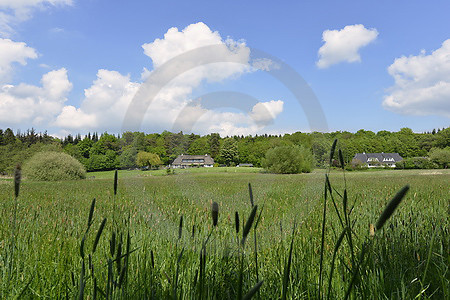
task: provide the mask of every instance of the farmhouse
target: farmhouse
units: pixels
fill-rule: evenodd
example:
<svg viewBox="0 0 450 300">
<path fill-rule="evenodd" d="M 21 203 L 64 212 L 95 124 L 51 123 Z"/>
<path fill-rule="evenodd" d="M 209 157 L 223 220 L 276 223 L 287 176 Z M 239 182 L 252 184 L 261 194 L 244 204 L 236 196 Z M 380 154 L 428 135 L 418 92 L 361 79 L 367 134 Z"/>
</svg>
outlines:
<svg viewBox="0 0 450 300">
<path fill-rule="evenodd" d="M 354 163 L 360 162 L 370 168 L 377 167 L 382 167 L 382 166 L 394 168 L 399 161 L 404 159 L 397 153 L 385 153 L 357 153 L 354 157 L 352 161 Z"/>
<path fill-rule="evenodd" d="M 214 162 L 213 158 L 209 155 L 208 154 L 202 155 L 187 155 L 181 154 L 174 160 L 171 166 L 173 168 L 179 168 L 200 167 L 212 167 L 214 166 Z"/>
</svg>

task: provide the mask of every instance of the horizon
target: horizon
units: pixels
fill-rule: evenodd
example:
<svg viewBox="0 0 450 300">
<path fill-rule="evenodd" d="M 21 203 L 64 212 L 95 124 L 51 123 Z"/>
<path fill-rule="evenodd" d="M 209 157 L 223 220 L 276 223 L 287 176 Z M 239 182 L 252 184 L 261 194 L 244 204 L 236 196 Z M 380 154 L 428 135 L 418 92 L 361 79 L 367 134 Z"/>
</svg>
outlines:
<svg viewBox="0 0 450 300">
<path fill-rule="evenodd" d="M 220 138 L 224 139 L 227 138 L 242 137 L 246 138 L 251 137 L 269 136 L 276 137 L 283 137 L 286 135 L 290 135 L 298 133 L 307 134 L 340 134 L 345 133 L 356 134 L 360 131 L 369 132 L 376 134 L 378 134 L 382 132 L 397 133 L 401 132 L 402 129 L 412 129 L 408 127 L 402 127 L 397 130 L 393 131 L 385 130 L 374 131 L 368 130 L 362 128 L 356 131 L 337 130 L 324 132 L 320 131 L 312 131 L 306 132 L 304 131 L 288 132 L 276 134 L 266 133 L 260 133 L 244 135 L 229 135 L 223 136 L 216 132 L 212 132 L 203 134 L 192 132 L 186 133 L 182 131 L 176 132 L 165 130 L 158 132 L 134 131 L 124 131 L 120 133 L 115 133 L 106 131 L 102 132 L 93 131 L 85 134 L 78 133 L 70 133 L 64 136 L 58 136 L 49 134 L 47 130 L 41 131 L 33 131 L 37 135 L 41 135 L 46 134 L 51 137 L 63 140 L 69 136 L 74 137 L 80 136 L 82 139 L 86 138 L 95 134 L 100 137 L 105 134 L 116 136 L 120 139 L 123 135 L 123 134 L 128 132 L 135 133 L 135 132 L 142 133 L 146 135 L 150 135 L 155 134 L 161 135 L 165 133 L 189 135 L 193 135 L 197 136 L 204 137 L 214 134 L 219 134 Z M 436 134 L 450 127 L 444 127 L 440 128 L 434 128 L 429 131 L 418 132 L 412 131 L 414 135 L 415 134 Z M 15 131 L 11 128 L 0 128 L 4 134 L 6 129 L 11 129 L 16 136 L 20 135 L 24 135 L 35 129 L 33 127 L 23 131 L 19 129 Z"/>
<path fill-rule="evenodd" d="M 418 134 L 450 126 L 450 37 L 448 33 L 450 3 L 442 0 L 432 4 L 419 2 L 370 4 L 356 2 L 286 3 L 281 5 L 269 2 L 247 3 L 214 3 L 206 5 L 199 1 L 190 2 L 152 3 L 137 1 L 132 4 L 74 0 L 32 0 L 27 2 L 5 1 L 0 4 L 0 114 L 0 128 L 10 128 L 15 132 L 33 128 L 58 138 L 91 132 L 121 134 L 129 129 L 147 133 L 177 132 L 192 133 L 202 136 L 217 132 L 222 136 L 284 135 L 299 132 L 356 132 L 361 129 L 376 132 L 385 130 L 394 132 L 407 127 Z M 340 13 L 323 14 L 324 9 Z"/>
</svg>

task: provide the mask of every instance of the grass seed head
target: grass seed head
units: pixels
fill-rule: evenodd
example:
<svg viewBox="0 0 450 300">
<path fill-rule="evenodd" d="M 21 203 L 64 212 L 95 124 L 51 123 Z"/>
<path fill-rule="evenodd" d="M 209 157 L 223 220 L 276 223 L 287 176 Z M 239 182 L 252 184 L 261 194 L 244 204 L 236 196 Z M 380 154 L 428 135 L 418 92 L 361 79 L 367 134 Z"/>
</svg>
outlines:
<svg viewBox="0 0 450 300">
<path fill-rule="evenodd" d="M 183 215 L 181 215 L 179 224 L 178 239 L 181 239 L 182 235 L 183 221 Z"/>
<path fill-rule="evenodd" d="M 18 164 L 15 169 L 14 174 L 14 181 L 15 193 L 15 197 L 17 198 L 19 194 L 21 179 L 21 168 L 20 164 Z"/>
<path fill-rule="evenodd" d="M 213 225 L 216 226 L 217 226 L 218 221 L 219 207 L 218 203 L 217 202 L 213 202 L 212 205 L 211 211 L 212 215 Z"/>
<path fill-rule="evenodd" d="M 244 227 L 243 231 L 243 235 L 241 243 L 242 245 L 243 246 L 250 230 L 253 224 L 256 213 L 257 207 L 259 206 L 255 205 L 252 210 L 250 215 Z"/>
<path fill-rule="evenodd" d="M 116 168 L 114 175 L 114 195 L 118 194 L 117 193 L 118 179 L 118 172 Z"/>
<path fill-rule="evenodd" d="M 381 229 L 385 223 L 391 216 L 404 197 L 408 191 L 409 189 L 409 185 L 406 185 L 396 194 L 388 204 L 381 215 L 380 216 L 375 226 L 377 230 Z"/>
<path fill-rule="evenodd" d="M 332 145 L 330 153 L 330 157 L 329 161 L 330 165 L 331 166 L 334 155 L 335 150 L 337 142 L 337 139 L 335 139 Z"/>
<path fill-rule="evenodd" d="M 251 185 L 250 183 L 248 184 L 249 192 L 250 200 L 252 208 L 254 205 L 253 194 Z"/>
<path fill-rule="evenodd" d="M 235 215 L 235 226 L 236 234 L 240 233 L 239 232 L 240 225 L 239 218 L 239 214 L 236 210 Z"/>
<path fill-rule="evenodd" d="M 375 234 L 375 228 L 373 224 L 370 224 L 369 227 L 369 233 L 370 237 L 373 237 Z"/>
</svg>

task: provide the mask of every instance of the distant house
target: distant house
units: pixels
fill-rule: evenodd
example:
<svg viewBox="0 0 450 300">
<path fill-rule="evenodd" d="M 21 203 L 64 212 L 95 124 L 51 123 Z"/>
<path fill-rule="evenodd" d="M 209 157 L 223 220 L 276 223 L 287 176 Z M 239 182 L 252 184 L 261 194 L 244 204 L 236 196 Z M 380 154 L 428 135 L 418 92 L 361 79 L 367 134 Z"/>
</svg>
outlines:
<svg viewBox="0 0 450 300">
<path fill-rule="evenodd" d="M 254 165 L 250 163 L 241 163 L 236 166 L 238 167 L 254 167 Z"/>
<path fill-rule="evenodd" d="M 352 161 L 354 163 L 360 162 L 365 165 L 369 168 L 386 166 L 384 167 L 390 167 L 394 168 L 399 161 L 404 159 L 397 153 L 381 153 L 357 153 L 354 157 Z"/>
<path fill-rule="evenodd" d="M 172 168 L 179 168 L 200 167 L 212 167 L 214 166 L 214 162 L 213 158 L 209 155 L 208 154 L 204 155 L 187 155 L 181 154 L 175 159 L 171 165 Z"/>
</svg>

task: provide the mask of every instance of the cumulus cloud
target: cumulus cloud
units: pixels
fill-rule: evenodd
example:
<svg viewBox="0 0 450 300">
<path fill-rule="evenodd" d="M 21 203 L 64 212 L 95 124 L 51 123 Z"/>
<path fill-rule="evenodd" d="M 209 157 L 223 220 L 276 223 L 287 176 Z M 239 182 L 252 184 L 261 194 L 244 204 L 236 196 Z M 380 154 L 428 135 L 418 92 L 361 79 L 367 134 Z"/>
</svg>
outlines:
<svg viewBox="0 0 450 300">
<path fill-rule="evenodd" d="M 72 88 L 72 83 L 68 80 L 66 68 L 61 69 L 49 72 L 43 75 L 41 81 L 42 86 L 37 86 L 25 84 L 13 85 L 3 85 L 0 89 L 0 122 L 5 126 L 12 124 L 21 124 L 25 123 L 31 125 L 47 124 L 53 120 L 55 115 L 59 114 L 67 100 L 67 96 Z"/>
<path fill-rule="evenodd" d="M 31 17 L 33 9 L 44 9 L 52 6 L 67 5 L 72 5 L 73 1 L 71 0 L 0 0 L 0 36 L 7 37 L 14 33 L 14 26 L 21 22 L 28 20 Z"/>
<path fill-rule="evenodd" d="M 403 114 L 418 115 L 440 115 L 450 117 L 450 39 L 444 41 L 440 48 L 427 55 L 424 50 L 418 55 L 403 56 L 399 58 L 395 59 L 394 63 L 388 67 L 388 71 L 395 81 L 395 85 L 389 89 L 389 94 L 385 96 L 383 103 L 383 107 L 389 110 Z"/>
<path fill-rule="evenodd" d="M 361 60 L 359 50 L 363 47 L 374 41 L 378 37 L 378 32 L 375 28 L 369 29 L 365 28 L 363 24 L 358 24 L 354 25 L 349 25 L 340 30 L 325 30 L 322 35 L 322 38 L 325 44 L 318 50 L 319 59 L 316 64 L 320 68 L 326 68 L 334 64 L 342 62 L 360 62 Z"/>
<path fill-rule="evenodd" d="M 164 65 L 165 71 L 153 84 L 160 84 L 158 93 L 152 100 L 148 107 L 141 125 L 141 129 L 154 131 L 167 129 L 171 130 L 175 123 L 183 125 L 189 124 L 187 130 L 193 129 L 191 125 L 195 123 L 195 130 L 201 133 L 218 132 L 225 135 L 230 134 L 245 134 L 252 133 L 261 128 L 262 124 L 269 124 L 283 109 L 283 101 L 272 101 L 256 104 L 251 112 L 224 112 L 202 107 L 201 103 L 193 106 L 192 93 L 205 82 L 218 82 L 229 79 L 234 79 L 247 72 L 255 72 L 255 67 L 250 64 L 250 50 L 243 41 L 235 41 L 229 38 L 223 39 L 217 31 L 213 31 L 206 25 L 200 22 L 188 26 L 182 30 L 175 28 L 169 29 L 162 39 L 156 39 L 152 42 L 142 45 L 144 52 L 153 62 L 153 70 L 144 69 L 140 77 L 145 80 Z M 54 124 L 64 129 L 121 131 L 125 114 L 132 100 L 140 88 L 147 83 L 131 82 L 130 76 L 121 74 L 115 71 L 105 70 L 98 70 L 97 78 L 89 88 L 85 90 L 85 96 L 79 108 L 72 106 L 66 106 L 58 116 Z M 193 50 L 212 45 L 220 45 L 215 51 L 197 52 Z M 186 53 L 190 53 L 181 62 L 167 65 L 168 62 Z M 209 61 L 217 61 L 214 63 L 204 63 Z M 267 67 L 270 62 L 264 62 Z"/>
<path fill-rule="evenodd" d="M 251 119 L 256 123 L 262 125 L 267 125 L 273 122 L 273 121 L 283 110 L 283 106 L 284 102 L 280 100 L 274 101 L 276 100 L 272 100 L 268 102 L 260 102 L 253 106 L 252 110 L 250 114 Z"/>
<path fill-rule="evenodd" d="M 169 29 L 162 39 L 157 39 L 141 46 L 153 63 L 153 69 L 149 70 L 145 68 L 141 75 L 143 81 L 151 77 L 153 85 L 157 86 L 158 94 L 143 109 L 144 116 L 139 129 L 149 131 L 174 130 L 177 124 L 182 126 L 181 130 L 194 130 L 200 133 L 218 132 L 223 135 L 244 134 L 253 134 L 270 124 L 283 111 L 283 101 L 277 100 L 263 102 L 256 99 L 249 100 L 244 97 L 238 101 L 248 104 L 245 109 L 235 107 L 240 112 L 220 110 L 221 107 L 234 107 L 228 98 L 220 99 L 213 98 L 214 104 L 210 105 L 195 102 L 192 98 L 194 91 L 206 83 L 235 79 L 243 74 L 276 67 L 270 60 L 250 61 L 250 50 L 242 40 L 237 41 L 230 38 L 222 38 L 217 31 L 213 31 L 203 23 L 195 23 L 181 30 L 174 28 Z M 145 90 L 146 82 L 132 82 L 129 75 L 125 75 L 115 71 L 103 69 L 97 71 L 97 77 L 88 88 L 84 89 L 84 97 L 79 105 L 65 103 L 72 86 L 64 68 L 46 73 L 42 77 L 40 86 L 25 84 L 11 85 L 7 84 L 14 64 L 26 64 L 27 60 L 37 58 L 36 51 L 25 44 L 0 38 L 0 124 L 7 126 L 15 124 L 22 126 L 35 126 L 63 133 L 73 132 L 100 131 L 120 132 L 123 128 L 125 115 L 138 91 Z M 208 48 L 204 51 L 194 51 L 211 45 L 218 46 L 212 51 Z M 158 74 L 162 73 L 156 78 L 151 74 Z M 41 63 L 42 68 L 49 67 Z"/>
<path fill-rule="evenodd" d="M 21 42 L 15 42 L 9 39 L 0 38 L 0 84 L 3 83 L 8 82 L 11 78 L 14 63 L 18 63 L 22 65 L 26 65 L 28 59 L 33 59 L 37 58 L 37 54 L 34 48 L 28 47 L 25 43 Z"/>
<path fill-rule="evenodd" d="M 120 128 L 123 116 L 127 108 L 138 88 L 140 84 L 131 82 L 129 76 L 124 76 L 118 72 L 101 69 L 97 74 L 97 78 L 89 88 L 84 91 L 85 97 L 79 109 L 72 106 L 68 106 L 64 107 L 60 115 L 58 115 L 54 125 L 64 128 L 69 129 L 94 130 L 99 129 L 108 130 Z"/>
</svg>

